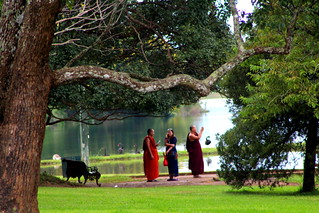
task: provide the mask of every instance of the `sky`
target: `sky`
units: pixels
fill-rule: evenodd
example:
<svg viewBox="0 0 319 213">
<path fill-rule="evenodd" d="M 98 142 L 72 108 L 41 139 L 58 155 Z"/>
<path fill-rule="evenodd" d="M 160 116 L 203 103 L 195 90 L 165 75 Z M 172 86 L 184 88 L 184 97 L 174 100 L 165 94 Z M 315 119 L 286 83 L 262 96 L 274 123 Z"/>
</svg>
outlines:
<svg viewBox="0 0 319 213">
<path fill-rule="evenodd" d="M 236 7 L 239 12 L 239 14 L 243 11 L 245 11 L 245 13 L 251 13 L 253 11 L 253 7 L 251 3 L 251 0 L 237 0 L 237 2 Z M 231 17 L 228 22 L 229 25 L 232 26 L 232 31 L 233 29 L 233 21 L 232 17 Z"/>
<path fill-rule="evenodd" d="M 253 11 L 253 7 L 251 3 L 251 0 L 237 0 L 237 4 L 236 6 L 238 10 L 247 12 L 248 13 L 249 13 Z"/>
</svg>

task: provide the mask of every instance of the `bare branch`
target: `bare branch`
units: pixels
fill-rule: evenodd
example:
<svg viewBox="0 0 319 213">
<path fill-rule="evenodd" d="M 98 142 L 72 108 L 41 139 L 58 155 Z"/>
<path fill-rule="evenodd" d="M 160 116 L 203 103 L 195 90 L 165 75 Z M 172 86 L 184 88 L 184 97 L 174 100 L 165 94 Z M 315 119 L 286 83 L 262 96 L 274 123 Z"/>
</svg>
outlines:
<svg viewBox="0 0 319 213">
<path fill-rule="evenodd" d="M 100 43 L 103 37 L 106 35 L 107 31 L 104 31 L 96 40 L 92 45 L 85 48 L 79 53 L 68 62 L 65 66 L 66 67 L 68 67 L 72 65 L 73 63 L 84 55 L 96 45 Z"/>
<path fill-rule="evenodd" d="M 65 14 L 71 14 L 70 17 L 62 19 L 57 21 L 57 25 L 70 21 L 79 20 L 62 30 L 55 33 L 57 35 L 71 31 L 86 31 L 98 29 L 102 31 L 101 34 L 91 46 L 83 46 L 78 44 L 74 42 L 65 42 L 57 44 L 52 44 L 56 46 L 71 43 L 83 47 L 83 50 L 80 52 L 65 65 L 67 67 L 71 66 L 75 61 L 79 59 L 95 46 L 99 44 L 102 40 L 109 32 L 119 20 L 125 10 L 126 4 L 126 0 L 118 0 L 111 3 L 107 4 L 108 1 L 92 1 L 86 1 L 81 5 L 76 5 L 75 9 L 71 10 L 67 8 L 63 9 Z M 75 14 L 74 16 L 71 15 Z"/>
<path fill-rule="evenodd" d="M 116 24 L 121 16 L 126 6 L 126 0 L 108 1 L 97 0 L 93 1 L 86 1 L 76 4 L 71 10 L 67 7 L 64 8 L 62 13 L 63 13 L 65 18 L 58 20 L 56 23 L 57 26 L 64 25 L 68 26 L 62 30 L 55 32 L 55 35 L 59 35 L 67 32 L 74 31 L 89 31 L 97 29 L 104 30 L 108 30 Z"/>
<path fill-rule="evenodd" d="M 203 81 L 204 84 L 207 85 L 213 86 L 221 77 L 238 65 L 249 58 L 255 55 L 266 54 L 276 54 L 280 55 L 289 53 L 291 47 L 291 43 L 290 45 L 286 44 L 285 47 L 281 48 L 269 47 L 257 47 L 252 49 L 248 49 L 248 50 L 244 49 L 243 52 L 240 52 L 234 57 L 224 64 L 219 68 L 213 72 L 210 76 Z"/>
<path fill-rule="evenodd" d="M 234 0 L 229 0 L 229 2 L 233 18 L 234 31 L 235 37 L 237 44 L 239 52 L 243 52 L 244 50 L 244 44 L 241 33 L 240 29 L 239 20 L 238 12 L 236 8 L 236 6 Z"/>
<path fill-rule="evenodd" d="M 106 111 L 108 112 L 102 111 L 97 114 L 93 114 L 89 111 L 86 111 L 86 112 L 90 119 L 94 119 L 94 120 L 103 122 L 107 120 L 123 120 L 130 117 L 162 117 L 165 115 L 158 115 L 146 113 L 136 112 L 129 112 L 126 110 L 117 110 L 115 111 Z"/>
<path fill-rule="evenodd" d="M 79 122 L 90 125 L 98 125 L 108 120 L 123 120 L 127 118 L 134 117 L 162 117 L 166 115 L 160 115 L 147 113 L 135 112 L 130 112 L 126 110 L 112 109 L 114 110 L 110 109 L 105 111 L 100 111 L 93 113 L 89 110 L 76 111 L 71 114 L 70 116 L 64 117 L 60 117 L 56 115 L 53 114 L 52 109 L 48 108 L 46 125 L 52 125 L 66 121 Z"/>
<path fill-rule="evenodd" d="M 79 111 L 76 111 L 71 115 L 66 118 L 61 118 L 55 115 L 54 114 L 52 110 L 53 109 L 47 108 L 47 114 L 48 116 L 46 121 L 46 125 L 51 125 L 62 122 L 67 121 L 78 121 L 78 119 L 77 118 L 80 113 Z"/>
<path fill-rule="evenodd" d="M 134 13 L 136 14 L 146 22 L 147 23 L 143 23 L 143 22 L 136 19 L 131 15 L 128 12 L 127 15 L 127 19 L 132 22 L 144 27 L 153 31 L 161 40 L 165 45 L 167 49 L 167 56 L 170 62 L 174 64 L 175 62 L 171 55 L 171 48 L 173 49 L 171 46 L 161 34 L 155 29 L 157 28 L 161 28 L 159 25 L 151 21 L 147 20 L 144 16 L 140 14 L 135 10 L 133 10 L 131 9 L 126 11 Z M 134 30 L 136 31 L 135 28 Z"/>
<path fill-rule="evenodd" d="M 133 29 L 134 31 L 137 35 L 140 42 L 140 47 L 142 54 L 144 58 L 148 63 L 152 65 L 157 65 L 153 63 L 149 61 L 149 60 L 145 53 L 144 48 L 144 43 L 141 38 L 140 34 L 136 28 L 132 25 L 130 25 Z"/>
<path fill-rule="evenodd" d="M 53 43 L 52 46 L 60 46 L 68 44 L 74 44 L 76 40 L 77 41 L 81 40 L 79 39 L 70 39 L 70 40 L 60 43 Z"/>
</svg>

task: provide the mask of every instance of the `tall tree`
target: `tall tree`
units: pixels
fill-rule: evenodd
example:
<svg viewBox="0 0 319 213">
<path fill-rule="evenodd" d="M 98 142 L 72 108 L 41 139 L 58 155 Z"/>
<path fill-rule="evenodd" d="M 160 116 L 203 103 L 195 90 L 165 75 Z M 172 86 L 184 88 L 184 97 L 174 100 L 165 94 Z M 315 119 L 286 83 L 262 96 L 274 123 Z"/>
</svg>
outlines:
<svg viewBox="0 0 319 213">
<path fill-rule="evenodd" d="M 298 21 L 294 47 L 288 56 L 272 57 L 267 55 L 262 59 L 255 59 L 255 65 L 251 65 L 249 75 L 253 83 L 248 86 L 248 91 L 242 99 L 240 112 L 234 121 L 237 126 L 220 137 L 219 151 L 222 156 L 221 176 L 226 178 L 227 182 L 238 188 L 251 183 L 247 180 L 252 180 L 264 184 L 276 185 L 280 179 L 288 177 L 292 172 L 284 170 L 287 163 L 289 153 L 296 150 L 298 142 L 305 140 L 306 147 L 305 151 L 303 191 L 309 192 L 315 190 L 315 153 L 318 142 L 318 95 L 317 90 L 319 81 L 316 69 L 318 62 L 317 41 L 315 23 L 308 20 L 317 20 L 317 2 L 302 2 L 303 6 L 285 2 L 279 7 L 297 8 L 306 11 L 301 13 Z M 259 31 L 255 31 L 253 41 L 258 43 L 268 41 L 268 36 L 276 36 L 268 26 L 274 24 L 281 27 L 277 20 L 267 20 Z M 278 10 L 278 5 L 275 1 L 273 5 L 264 5 L 265 9 L 259 11 L 265 15 L 271 11 Z M 279 179 L 270 179 L 275 176 Z"/>
<path fill-rule="evenodd" d="M 0 176 L 0 210 L 6 212 L 38 212 L 37 192 L 40 170 L 40 159 L 45 129 L 45 118 L 47 110 L 49 92 L 53 88 L 63 84 L 82 81 L 89 78 L 94 79 L 99 79 L 120 85 L 142 93 L 147 93 L 172 88 L 180 85 L 191 88 L 201 96 L 208 95 L 211 88 L 221 76 L 251 56 L 264 53 L 277 54 L 288 54 L 291 47 L 291 35 L 296 19 L 295 13 L 291 17 L 291 22 L 285 35 L 286 41 L 283 47 L 258 47 L 246 49 L 243 44 L 239 30 L 238 17 L 234 1 L 229 1 L 234 15 L 236 39 L 239 45 L 238 52 L 235 56 L 218 68 L 214 69 L 203 78 L 197 79 L 187 74 L 176 74 L 163 78 L 144 81 L 129 73 L 120 72 L 98 66 L 85 65 L 61 68 L 53 71 L 49 66 L 49 54 L 54 35 L 56 18 L 61 9 L 61 0 L 47 0 L 27 1 L 17 0 L 3 2 L 0 21 L 0 132 L 0 161 L 1 165 Z"/>
</svg>

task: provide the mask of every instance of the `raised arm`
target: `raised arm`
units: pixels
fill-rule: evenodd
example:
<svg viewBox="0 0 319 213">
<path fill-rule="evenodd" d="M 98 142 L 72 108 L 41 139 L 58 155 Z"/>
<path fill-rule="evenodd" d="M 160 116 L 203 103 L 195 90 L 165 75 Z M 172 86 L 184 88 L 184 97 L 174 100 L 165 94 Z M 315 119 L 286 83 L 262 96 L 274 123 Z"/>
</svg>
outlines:
<svg viewBox="0 0 319 213">
<path fill-rule="evenodd" d="M 204 127 L 201 127 L 201 129 L 198 135 L 196 135 L 192 133 L 189 134 L 189 137 L 190 141 L 199 140 L 201 137 L 204 130 Z"/>
</svg>

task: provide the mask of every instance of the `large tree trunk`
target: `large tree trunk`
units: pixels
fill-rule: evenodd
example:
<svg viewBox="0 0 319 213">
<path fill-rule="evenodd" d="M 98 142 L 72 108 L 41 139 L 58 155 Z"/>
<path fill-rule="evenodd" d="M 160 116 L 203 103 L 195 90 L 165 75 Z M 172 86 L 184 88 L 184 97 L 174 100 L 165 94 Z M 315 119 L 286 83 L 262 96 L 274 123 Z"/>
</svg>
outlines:
<svg viewBox="0 0 319 213">
<path fill-rule="evenodd" d="M 315 162 L 316 152 L 315 154 L 317 143 L 318 145 L 318 138 L 317 134 L 318 128 L 318 121 L 317 119 L 313 117 L 309 122 L 308 132 L 307 137 L 306 146 L 306 150 L 304 164 L 304 172 L 303 187 L 303 191 L 306 192 L 310 192 L 315 190 Z"/>
<path fill-rule="evenodd" d="M 0 65 L 1 77 L 1 89 L 7 93 L 4 97 L 2 94 L 2 111 L 0 147 L 0 162 L 1 166 L 0 175 L 0 212 L 38 212 L 37 191 L 39 181 L 41 153 L 45 130 L 45 118 L 47 106 L 47 101 L 52 82 L 52 74 L 48 64 L 48 60 L 50 48 L 54 31 L 54 22 L 60 5 L 58 0 L 47 0 L 43 1 L 31 1 L 28 3 L 24 3 L 23 12 L 19 18 L 15 17 L 11 21 L 17 21 L 16 25 L 6 25 L 1 22 L 1 32 L 6 32 L 9 36 L 0 36 L 0 42 L 6 43 L 6 58 L 2 57 L 1 61 L 8 61 L 9 63 Z"/>
<path fill-rule="evenodd" d="M 15 17 L 21 17 L 23 13 L 23 1 L 9 1 L 7 2 L 3 2 L 3 6 L 2 15 L 0 21 L 0 122 L 3 122 L 4 117 L 5 105 L 5 101 L 7 94 L 7 90 L 9 86 L 10 78 L 10 66 L 14 59 L 14 52 L 13 48 L 15 48 L 17 44 L 18 40 L 18 36 L 16 36 L 19 32 L 20 28 L 19 24 L 16 22 Z"/>
</svg>

